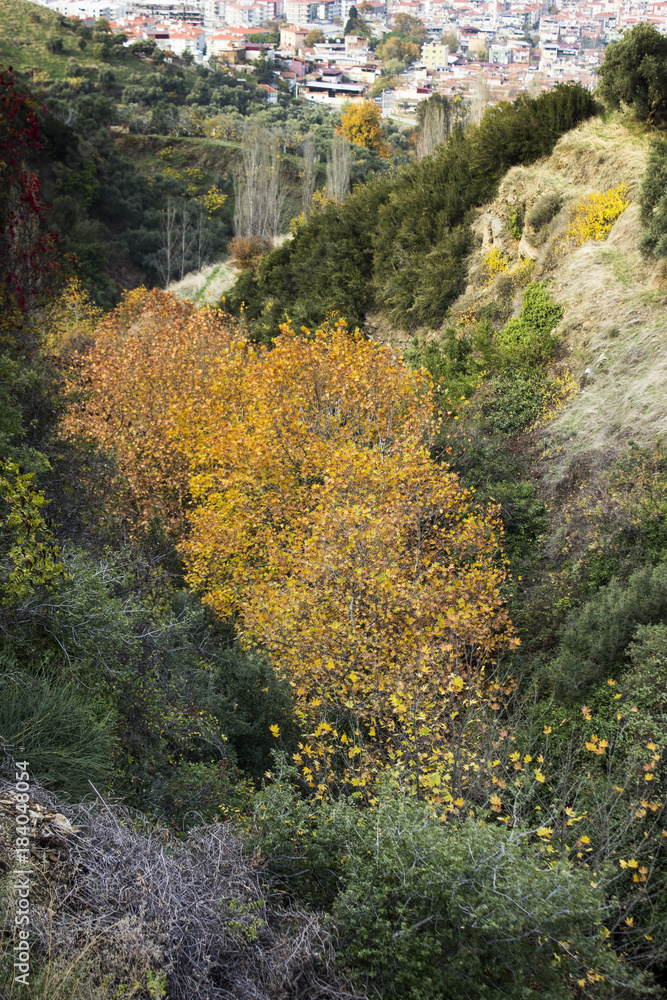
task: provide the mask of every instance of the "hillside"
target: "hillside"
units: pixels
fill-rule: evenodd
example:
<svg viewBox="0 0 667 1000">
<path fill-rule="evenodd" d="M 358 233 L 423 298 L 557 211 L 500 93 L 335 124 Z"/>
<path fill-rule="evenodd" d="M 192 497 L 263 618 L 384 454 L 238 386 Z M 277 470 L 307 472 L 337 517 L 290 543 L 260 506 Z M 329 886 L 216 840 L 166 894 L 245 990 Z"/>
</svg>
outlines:
<svg viewBox="0 0 667 1000">
<path fill-rule="evenodd" d="M 0 4 L 0 65 L 12 68 L 21 88 L 32 93 L 40 106 L 41 148 L 31 152 L 31 161 L 39 171 L 50 226 L 59 236 L 62 249 L 70 255 L 80 280 L 101 307 L 114 305 L 122 291 L 145 283 L 165 286 L 185 274 L 222 260 L 233 232 L 234 200 L 233 174 L 240 167 L 242 143 L 249 130 L 263 132 L 282 148 L 281 176 L 286 195 L 280 229 L 303 207 L 300 179 L 302 136 L 311 134 L 318 159 L 325 159 L 336 121 L 326 109 L 306 108 L 285 93 L 277 106 L 269 107 L 249 68 L 246 74 L 169 62 L 149 42 L 123 47 L 122 36 L 112 35 L 101 22 L 92 29 L 25 0 Z M 171 203 L 187 233 L 187 253 L 165 255 L 164 210 Z M 316 183 L 323 183 L 323 167 L 315 166 Z M 372 168 L 373 164 L 357 164 L 357 175 Z"/>
<path fill-rule="evenodd" d="M 83 71 L 80 78 L 97 77 L 101 69 L 112 71 L 116 87 L 123 87 L 134 77 L 146 79 L 155 71 L 156 63 L 149 57 L 125 50 L 121 47 L 111 49 L 111 54 L 103 59 L 94 51 L 96 43 L 92 39 L 92 32 L 81 33 L 73 21 L 31 0 L 1 0 L 0 5 L 0 63 L 5 67 L 10 65 L 38 86 L 76 76 L 68 70 L 68 62 L 74 60 Z M 195 71 L 185 66 L 163 68 L 174 77 L 181 76 L 186 79 L 195 80 Z M 47 44 L 51 40 L 60 40 L 56 51 L 51 51 Z M 87 42 L 83 48 L 79 45 L 80 38 Z"/>
<path fill-rule="evenodd" d="M 487 248 L 500 247 L 516 265 L 524 252 L 510 232 L 510 218 L 519 208 L 525 217 L 540 199 L 554 195 L 559 199 L 563 216 L 577 199 L 626 184 L 630 206 L 614 223 L 605 240 L 586 240 L 585 245 L 568 249 L 559 260 L 551 251 L 559 233 L 556 217 L 549 237 L 536 251 L 536 267 L 531 277 L 549 281 L 552 294 L 565 311 L 558 327 L 561 363 L 566 365 L 581 388 L 544 431 L 544 474 L 554 485 L 566 477 L 571 466 L 605 464 L 632 440 L 646 446 L 664 434 L 667 405 L 662 388 L 664 381 L 662 346 L 667 329 L 664 313 L 667 284 L 664 264 L 647 262 L 638 247 L 641 231 L 637 201 L 651 138 L 631 119 L 611 115 L 608 121 L 596 118 L 579 126 L 560 139 L 551 156 L 528 168 L 512 168 L 501 182 L 497 198 L 482 209 L 475 229 L 479 244 L 487 237 Z M 453 307 L 453 315 L 494 300 L 494 284 L 486 288 L 472 287 Z M 516 297 L 513 310 L 520 311 L 520 296 Z M 495 240 L 490 232 L 501 225 Z"/>
<path fill-rule="evenodd" d="M 342 196 L 326 195 L 292 225 L 291 239 L 249 258 L 237 280 L 217 263 L 201 269 L 202 288 L 134 288 L 103 313 L 67 271 L 70 263 L 44 229 L 38 187 L 22 168 L 0 175 L 0 502 L 0 890 L 7 914 L 23 909 L 11 858 L 30 867 L 32 923 L 16 949 L 32 961 L 30 989 L 18 995 L 9 925 L 0 937 L 0 1000 L 180 1000 L 255 997 L 259 1000 L 635 1000 L 667 996 L 667 454 L 663 384 L 667 147 L 629 108 L 605 108 L 576 85 L 495 107 L 424 160 L 394 165 Z M 106 231 L 162 264 L 168 247 L 150 243 L 176 198 L 184 233 L 188 198 L 221 199 L 237 141 L 89 129 L 87 136 L 44 128 L 49 144 L 75 135 L 81 159 L 62 171 L 56 158 L 44 173 L 64 210 L 87 197 L 108 230 L 96 229 L 100 252 L 113 253 Z M 2 77 L 16 113 L 0 128 L 0 160 L 8 149 L 35 153 L 38 124 L 29 98 Z M 25 256 L 15 250 L 15 204 L 22 205 Z"/>
</svg>

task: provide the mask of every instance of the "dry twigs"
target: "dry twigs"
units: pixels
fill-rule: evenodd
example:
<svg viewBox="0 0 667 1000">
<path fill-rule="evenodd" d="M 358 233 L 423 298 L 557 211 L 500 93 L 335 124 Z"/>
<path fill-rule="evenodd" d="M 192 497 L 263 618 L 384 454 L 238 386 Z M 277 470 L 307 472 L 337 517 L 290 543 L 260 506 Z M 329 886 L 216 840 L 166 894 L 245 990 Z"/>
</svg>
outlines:
<svg viewBox="0 0 667 1000">
<path fill-rule="evenodd" d="M 98 801 L 72 806 L 57 805 L 41 788 L 35 791 L 41 805 L 31 801 L 32 843 L 31 853 L 37 881 L 49 886 L 46 892 L 36 891 L 32 910 L 37 950 L 95 968 L 95 979 L 108 985 L 147 982 L 147 973 L 164 975 L 167 1000 L 363 1000 L 351 991 L 335 968 L 332 942 L 315 914 L 284 908 L 267 901 L 259 856 L 249 857 L 225 824 L 194 829 L 183 843 L 119 807 Z M 10 818 L 11 785 L 0 783 L 0 826 Z M 57 809 L 72 825 L 47 823 Z"/>
</svg>

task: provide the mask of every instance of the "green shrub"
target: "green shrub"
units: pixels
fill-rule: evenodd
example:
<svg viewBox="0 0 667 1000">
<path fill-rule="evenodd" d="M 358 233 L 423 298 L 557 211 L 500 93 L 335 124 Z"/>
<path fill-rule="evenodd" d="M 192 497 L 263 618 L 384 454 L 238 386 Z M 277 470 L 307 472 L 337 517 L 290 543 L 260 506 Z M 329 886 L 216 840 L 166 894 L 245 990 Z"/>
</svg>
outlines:
<svg viewBox="0 0 667 1000">
<path fill-rule="evenodd" d="M 446 447 L 445 456 L 452 470 L 460 476 L 464 485 L 473 488 L 478 502 L 499 504 L 505 535 L 505 550 L 512 557 L 521 558 L 529 554 L 537 538 L 547 527 L 544 504 L 538 497 L 536 485 L 531 479 L 528 466 L 517 456 L 505 436 L 490 437 L 478 426 L 464 423 L 459 433 L 451 433 L 451 423 L 438 445 Z M 435 458 L 440 457 L 436 449 Z"/>
<path fill-rule="evenodd" d="M 48 51 L 53 54 L 61 54 L 63 51 L 63 40 L 60 36 L 52 35 L 47 38 L 45 45 Z"/>
<path fill-rule="evenodd" d="M 524 210 L 523 206 L 515 209 L 508 215 L 508 224 L 511 234 L 515 239 L 520 240 L 522 235 L 524 222 Z"/>
<path fill-rule="evenodd" d="M 282 746 L 293 744 L 299 734 L 299 725 L 294 716 L 292 690 L 288 682 L 278 678 L 268 658 L 256 652 L 246 652 L 238 646 L 213 650 L 210 643 L 208 657 L 211 668 L 202 679 L 202 690 L 198 700 L 218 722 L 235 754 L 238 765 L 258 782 L 271 764 L 271 754 L 277 743 L 269 730 L 272 724 L 280 727 Z"/>
<path fill-rule="evenodd" d="M 644 231 L 639 244 L 644 253 L 659 259 L 667 257 L 667 138 L 661 136 L 655 138 L 651 144 L 646 171 L 640 190 L 640 218 Z"/>
<path fill-rule="evenodd" d="M 181 761 L 165 773 L 156 776 L 152 792 L 153 809 L 176 822 L 180 830 L 228 818 L 235 819 L 249 805 L 251 797 L 251 786 L 229 758 L 208 763 L 202 762 Z"/>
<path fill-rule="evenodd" d="M 544 364 L 553 356 L 558 342 L 555 336 L 555 329 L 563 314 L 563 308 L 554 303 L 548 290 L 544 284 L 537 282 L 532 282 L 523 293 L 523 307 L 520 317 L 511 319 L 499 335 L 499 344 L 508 362 L 513 365 L 527 365 Z"/>
<path fill-rule="evenodd" d="M 75 684 L 49 681 L 46 677 L 36 677 L 13 671 L 1 676 L 2 694 L 0 701 L 0 735 L 14 757 L 25 757 L 29 762 L 32 776 L 46 787 L 66 792 L 74 797 L 81 797 L 90 792 L 89 780 L 100 787 L 111 777 L 114 739 L 114 715 L 97 700 L 88 699 Z"/>
<path fill-rule="evenodd" d="M 667 624 L 660 622 L 652 625 L 642 625 L 636 631 L 627 651 L 631 665 L 622 678 L 622 688 L 639 710 L 635 723 L 642 726 L 644 738 L 648 738 L 655 742 L 663 758 L 667 750 L 667 686 L 664 681 L 667 676 Z"/>
<path fill-rule="evenodd" d="M 536 540 L 547 528 L 544 503 L 538 498 L 536 485 L 532 482 L 516 480 L 502 480 L 492 483 L 488 490 L 488 499 L 499 504 L 505 535 L 505 548 L 510 556 L 518 556 L 527 555 L 533 547 Z"/>
<path fill-rule="evenodd" d="M 356 828 L 368 821 L 368 817 L 343 799 L 315 804 L 301 795 L 295 785 L 301 778 L 294 767 L 288 764 L 284 756 L 277 754 L 271 782 L 253 799 L 253 821 L 250 844 L 259 848 L 264 858 L 267 872 L 281 889 L 309 905 L 329 909 L 345 882 L 350 849 L 357 839 Z"/>
<path fill-rule="evenodd" d="M 437 397 L 442 406 L 457 405 L 462 398 L 469 398 L 478 384 L 484 363 L 474 356 L 474 346 L 473 337 L 466 334 L 458 334 L 451 326 L 436 340 L 427 341 L 422 338 L 414 338 L 405 352 L 405 360 L 412 369 L 425 368 L 433 378 L 436 388 Z"/>
<path fill-rule="evenodd" d="M 616 674 L 627 661 L 629 647 L 638 626 L 660 623 L 667 617 L 667 562 L 654 567 L 645 567 L 632 574 L 624 585 L 616 579 L 600 590 L 573 615 L 562 630 L 560 648 L 550 670 L 551 676 L 562 690 L 581 691 L 591 684 Z"/>
<path fill-rule="evenodd" d="M 403 1000 L 460 1000 L 461 996 L 484 1000 L 504 996 L 533 1000 L 571 1000 L 571 982 L 593 968 L 617 981 L 623 978 L 620 964 L 600 933 L 606 912 L 601 890 L 586 871 L 577 870 L 561 857 L 557 863 L 524 843 L 520 832 L 468 821 L 458 828 L 445 827 L 419 804 L 394 800 L 382 804 L 357 827 L 357 845 L 349 851 L 347 885 L 334 904 L 333 915 L 345 964 L 368 994 Z M 616 985 L 599 982 L 597 996 L 615 995 Z"/>
<path fill-rule="evenodd" d="M 522 368 L 507 371 L 490 382 L 488 388 L 491 398 L 482 404 L 482 411 L 486 428 L 491 433 L 506 435 L 514 435 L 520 432 L 536 419 L 542 407 L 548 380 L 545 373 L 539 369 L 531 372 Z"/>
</svg>

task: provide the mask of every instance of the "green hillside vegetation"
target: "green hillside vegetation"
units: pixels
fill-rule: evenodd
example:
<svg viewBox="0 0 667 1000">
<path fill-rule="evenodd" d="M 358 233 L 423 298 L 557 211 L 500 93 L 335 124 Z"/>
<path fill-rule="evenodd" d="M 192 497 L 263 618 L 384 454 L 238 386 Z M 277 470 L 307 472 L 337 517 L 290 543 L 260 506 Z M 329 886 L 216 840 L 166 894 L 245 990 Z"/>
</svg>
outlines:
<svg viewBox="0 0 667 1000">
<path fill-rule="evenodd" d="M 328 204 L 295 229 L 293 240 L 266 257 L 256 272 L 242 276 L 226 302 L 236 311 L 243 305 L 257 340 L 273 337 L 286 311 L 298 325 L 315 326 L 334 311 L 356 324 L 362 324 L 369 309 L 380 306 L 392 324 L 409 329 L 424 325 L 438 327 L 465 286 L 468 256 L 472 248 L 471 211 L 492 197 L 503 173 L 516 163 L 529 163 L 550 152 L 560 135 L 595 112 L 591 94 L 574 85 L 564 85 L 536 99 L 525 98 L 490 109 L 479 127 L 457 128 L 437 154 L 405 168 L 393 178 L 380 178 L 355 190 L 343 204 Z"/>
<path fill-rule="evenodd" d="M 612 47 L 597 100 L 574 85 L 487 111 L 479 127 L 455 132 L 433 157 L 393 168 L 297 219 L 291 237 L 238 277 L 223 301 L 234 311 L 194 306 L 158 289 L 132 289 L 112 311 L 97 309 L 41 222 L 40 197 L 10 151 L 36 164 L 36 109 L 6 74 L 0 81 L 0 230 L 0 682 L 0 894 L 13 914 L 12 853 L 22 759 L 29 760 L 32 887 L 31 985 L 16 991 L 9 923 L 0 938 L 0 996 L 33 1000 L 186 1000 L 195 995 L 338 1000 L 634 1000 L 667 997 L 667 464 L 664 342 L 667 335 L 667 145 L 659 126 L 662 91 L 644 100 L 636 55 L 659 44 L 643 27 Z M 40 118 L 45 144 L 75 138 L 85 157 L 59 174 L 55 152 L 40 167 L 59 198 L 115 184 L 114 205 L 137 203 L 137 232 L 151 233 L 154 194 L 183 198 L 195 168 L 223 194 L 236 140 L 160 134 L 50 132 Z M 99 246 L 112 254 L 100 199 Z M 29 267 L 14 248 L 20 223 Z M 353 329 L 368 320 L 378 340 Z"/>
<path fill-rule="evenodd" d="M 74 256 L 77 273 L 98 304 L 107 307 L 115 303 L 123 290 L 145 282 L 163 285 L 209 263 L 221 260 L 233 231 L 234 192 L 233 177 L 243 136 L 250 123 L 282 137 L 284 181 L 289 192 L 284 211 L 284 222 L 301 211 L 299 153 L 304 135 L 311 134 L 319 160 L 324 160 L 337 122 L 326 110 L 308 109 L 284 94 L 279 107 L 267 108 L 266 93 L 258 88 L 250 70 L 245 76 L 165 61 L 161 52 L 142 42 L 125 49 L 122 36 L 113 36 L 101 21 L 91 29 L 24 0 L 0 6 L 0 65 L 12 65 L 26 88 L 39 95 L 46 111 L 41 116 L 42 149 L 31 156 L 40 171 L 45 202 L 50 206 L 49 225 L 60 235 L 62 250 Z M 164 210 L 168 200 L 175 204 L 191 230 L 205 209 L 204 239 L 196 239 L 200 249 L 164 272 Z M 357 179 L 379 166 L 360 149 L 354 169 Z M 208 120 L 215 123 L 206 130 L 201 123 Z"/>
</svg>

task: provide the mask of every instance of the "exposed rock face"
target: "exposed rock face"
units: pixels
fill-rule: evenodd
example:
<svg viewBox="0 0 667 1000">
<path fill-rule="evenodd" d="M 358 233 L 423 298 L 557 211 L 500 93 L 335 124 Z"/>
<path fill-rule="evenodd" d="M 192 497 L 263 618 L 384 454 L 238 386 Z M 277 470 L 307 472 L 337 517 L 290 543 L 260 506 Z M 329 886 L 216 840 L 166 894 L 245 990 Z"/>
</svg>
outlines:
<svg viewBox="0 0 667 1000">
<path fill-rule="evenodd" d="M 481 217 L 481 221 L 483 229 L 482 234 L 482 251 L 487 252 L 494 248 L 503 251 L 505 247 L 502 235 L 503 231 L 503 219 L 488 214 Z"/>
<path fill-rule="evenodd" d="M 518 250 L 518 254 L 521 259 L 525 259 L 527 258 L 534 261 L 537 260 L 538 254 L 538 250 L 529 243 L 524 233 L 519 243 Z"/>
</svg>

